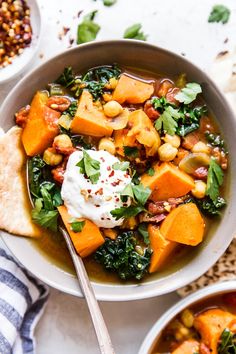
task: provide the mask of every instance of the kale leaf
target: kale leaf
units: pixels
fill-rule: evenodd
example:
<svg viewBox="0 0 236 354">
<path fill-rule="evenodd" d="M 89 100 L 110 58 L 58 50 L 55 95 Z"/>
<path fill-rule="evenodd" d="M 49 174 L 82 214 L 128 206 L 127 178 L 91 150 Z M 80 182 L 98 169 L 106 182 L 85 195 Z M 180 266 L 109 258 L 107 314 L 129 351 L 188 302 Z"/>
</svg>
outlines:
<svg viewBox="0 0 236 354">
<path fill-rule="evenodd" d="M 106 239 L 104 244 L 97 250 L 94 257 L 96 261 L 103 265 L 106 270 L 117 273 L 119 277 L 123 280 L 131 279 L 133 278 L 139 280 L 147 273 L 150 263 L 150 259 L 152 251 L 148 248 L 144 250 L 142 255 L 136 251 L 136 246 L 138 245 L 138 241 L 132 231 L 128 232 L 123 232 L 120 236 L 119 234 L 115 240 Z"/>
<path fill-rule="evenodd" d="M 215 216 L 220 215 L 222 209 L 226 206 L 226 202 L 224 198 L 223 197 L 219 197 L 214 201 L 213 201 L 208 197 L 202 198 L 204 199 L 199 199 L 192 197 L 191 197 L 187 199 L 186 198 L 185 203 L 194 202 L 200 208 L 201 212 L 207 216 Z"/>
<path fill-rule="evenodd" d="M 211 145 L 215 147 L 218 147 L 223 151 L 227 153 L 227 149 L 225 147 L 225 142 L 223 138 L 222 139 L 220 134 L 215 134 L 208 132 L 205 133 L 206 138 Z"/>
<path fill-rule="evenodd" d="M 219 196 L 219 189 L 220 187 L 223 183 L 224 175 L 223 171 L 221 167 L 216 161 L 214 158 L 211 158 L 209 168 L 208 170 L 207 181 L 206 195 L 208 195 L 214 202 Z"/>
<path fill-rule="evenodd" d="M 58 230 L 57 229 L 57 224 L 58 214 L 57 207 L 62 204 L 60 190 L 56 184 L 52 182 L 51 175 L 50 171 L 43 160 L 39 155 L 37 155 L 29 159 L 28 165 L 29 187 L 35 206 L 32 212 L 32 220 L 43 227 L 48 228 L 54 231 Z"/>
</svg>

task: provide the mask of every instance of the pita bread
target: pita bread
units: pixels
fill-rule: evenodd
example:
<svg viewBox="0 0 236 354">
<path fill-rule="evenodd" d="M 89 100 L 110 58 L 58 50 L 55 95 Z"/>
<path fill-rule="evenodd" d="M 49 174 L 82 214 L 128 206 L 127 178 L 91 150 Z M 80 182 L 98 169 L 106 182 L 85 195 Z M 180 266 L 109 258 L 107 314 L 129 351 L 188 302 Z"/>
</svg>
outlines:
<svg viewBox="0 0 236 354">
<path fill-rule="evenodd" d="M 178 290 L 178 294 L 181 296 L 185 296 L 201 288 L 214 283 L 221 281 L 232 280 L 236 280 L 236 260 L 235 256 L 236 252 L 236 236 L 233 241 L 225 253 L 218 261 L 215 265 L 202 276 L 198 279 L 192 283 L 183 288 Z M 236 51 L 233 53 L 227 53 L 217 58 L 214 63 L 210 74 L 212 78 L 224 94 L 236 115 Z"/>
<path fill-rule="evenodd" d="M 13 234 L 31 237 L 38 237 L 42 235 L 42 230 L 31 221 L 31 210 L 32 208 L 28 196 L 25 177 L 26 157 L 21 141 L 21 134 L 22 130 L 20 127 L 14 126 L 5 134 L 0 134 L 0 212 L 0 229 L 2 229 Z"/>
</svg>

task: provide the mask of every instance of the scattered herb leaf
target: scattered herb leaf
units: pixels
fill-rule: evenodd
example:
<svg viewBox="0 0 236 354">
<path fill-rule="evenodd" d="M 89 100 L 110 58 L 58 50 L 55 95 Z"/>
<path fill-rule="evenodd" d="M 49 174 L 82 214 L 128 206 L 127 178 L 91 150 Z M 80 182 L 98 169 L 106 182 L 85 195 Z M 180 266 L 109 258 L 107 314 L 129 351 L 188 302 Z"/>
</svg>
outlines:
<svg viewBox="0 0 236 354">
<path fill-rule="evenodd" d="M 123 38 L 128 39 L 135 39 L 145 41 L 147 40 L 147 35 L 145 35 L 142 31 L 141 33 L 142 24 L 141 26 L 140 22 L 129 27 L 125 30 Z"/>
<path fill-rule="evenodd" d="M 150 176 L 154 176 L 155 172 L 156 171 L 152 168 L 150 168 L 147 170 L 147 174 Z"/>
<path fill-rule="evenodd" d="M 149 235 L 148 230 L 148 224 L 146 223 L 141 223 L 140 225 L 139 223 L 138 229 L 139 233 L 143 236 L 144 242 L 147 245 L 151 244 L 150 243 Z"/>
<path fill-rule="evenodd" d="M 96 22 L 95 24 L 94 19 L 97 13 L 97 10 L 95 10 L 84 17 L 83 22 L 80 24 L 79 24 L 77 32 L 77 44 L 80 44 L 88 42 L 95 40 L 98 33 L 100 29 L 100 27 Z"/>
<path fill-rule="evenodd" d="M 76 233 L 78 233 L 82 231 L 85 225 L 85 221 L 79 221 L 75 219 L 72 219 L 71 223 L 70 221 L 71 229 L 71 230 L 75 232 Z"/>
<path fill-rule="evenodd" d="M 129 168 L 130 164 L 130 162 L 126 161 L 122 161 L 124 162 L 117 162 L 112 165 L 112 167 L 114 170 L 118 170 L 125 171 Z"/>
<path fill-rule="evenodd" d="M 80 172 L 83 174 L 84 174 L 90 179 L 93 184 L 97 183 L 98 180 L 100 176 L 100 163 L 98 160 L 92 159 L 90 155 L 85 151 L 87 150 L 83 150 L 83 158 L 75 165 L 80 168 Z"/>
<path fill-rule="evenodd" d="M 219 4 L 214 6 L 213 7 L 209 16 L 208 21 L 209 23 L 216 22 L 222 22 L 222 24 L 226 24 L 228 21 L 230 16 L 230 12 L 229 8 L 223 5 Z"/>
<path fill-rule="evenodd" d="M 217 353 L 220 354 L 236 354 L 236 334 L 233 333 L 227 328 L 222 332 L 217 350 Z"/>
<path fill-rule="evenodd" d="M 117 1 L 118 0 L 103 0 L 103 4 L 106 6 L 110 6 L 114 5 Z"/>
<path fill-rule="evenodd" d="M 140 213 L 140 212 L 145 210 L 146 209 L 142 206 L 138 205 L 132 205 L 128 207 L 123 207 L 117 208 L 111 211 L 111 215 L 117 220 L 121 219 L 122 218 L 129 218 L 135 216 Z"/>
<path fill-rule="evenodd" d="M 166 108 L 159 118 L 156 120 L 155 125 L 156 130 L 161 131 L 161 130 L 166 133 L 170 135 L 174 135 L 177 129 L 178 125 L 177 120 L 181 117 L 177 109 L 174 108 L 170 106 L 167 106 Z"/>
<path fill-rule="evenodd" d="M 124 151 L 124 154 L 128 157 L 138 157 L 138 148 L 136 147 L 125 146 L 123 147 Z"/>
</svg>

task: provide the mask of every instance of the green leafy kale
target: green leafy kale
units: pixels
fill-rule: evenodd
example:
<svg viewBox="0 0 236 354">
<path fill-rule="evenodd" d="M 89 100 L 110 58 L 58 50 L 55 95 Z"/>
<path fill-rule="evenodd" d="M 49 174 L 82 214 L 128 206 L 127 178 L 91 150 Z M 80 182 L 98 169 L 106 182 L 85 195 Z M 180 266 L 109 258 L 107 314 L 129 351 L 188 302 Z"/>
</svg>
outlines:
<svg viewBox="0 0 236 354">
<path fill-rule="evenodd" d="M 218 197 L 213 201 L 208 197 L 206 197 L 202 199 L 195 199 L 194 201 L 199 207 L 204 214 L 210 216 L 220 215 L 220 212 L 222 208 L 226 205 L 226 202 L 224 198 L 220 197 Z"/>
<path fill-rule="evenodd" d="M 230 9 L 223 5 L 218 4 L 220 5 L 214 5 L 209 16 L 208 21 L 208 22 L 212 23 L 213 22 L 222 22 L 222 24 L 226 24 L 228 22 L 230 15 Z"/>
<path fill-rule="evenodd" d="M 43 179 L 44 179 L 45 173 L 45 168 L 46 164 L 43 160 L 39 155 L 37 155 L 32 158 L 28 160 L 28 171 L 29 185 L 31 194 L 35 197 L 40 197 L 40 184 Z"/>
<path fill-rule="evenodd" d="M 75 77 L 72 68 L 73 67 L 66 67 L 63 72 L 58 78 L 55 82 L 67 88 L 68 87 L 70 87 L 73 83 L 74 85 Z"/>
<path fill-rule="evenodd" d="M 236 334 L 233 333 L 227 328 L 222 332 L 217 350 L 217 353 L 220 354 L 236 354 Z"/>
<path fill-rule="evenodd" d="M 193 108 L 189 106 L 184 106 L 180 108 L 181 117 L 178 121 L 178 126 L 176 130 L 176 134 L 183 137 L 192 132 L 200 127 L 200 121 L 201 117 L 207 113 L 207 109 L 206 106 L 199 107 L 195 107 Z"/>
<path fill-rule="evenodd" d="M 69 107 L 66 111 L 63 112 L 63 114 L 68 114 L 72 117 L 74 117 L 76 113 L 78 106 L 78 105 L 77 101 L 72 101 Z"/>
<path fill-rule="evenodd" d="M 141 26 L 140 22 L 129 27 L 125 30 L 123 38 L 128 39 L 135 39 L 145 41 L 147 40 L 147 35 L 145 35 L 142 31 L 141 33 L 142 24 Z"/>
<path fill-rule="evenodd" d="M 131 279 L 133 278 L 139 280 L 147 273 L 150 264 L 151 250 L 147 248 L 143 251 L 143 255 L 142 255 L 136 251 L 136 246 L 138 245 L 138 241 L 133 232 L 129 231 L 130 232 L 125 232 L 120 235 L 114 240 L 106 239 L 105 243 L 97 250 L 94 257 L 96 261 L 103 265 L 106 270 L 117 273 L 119 277 L 123 280 Z"/>
<path fill-rule="evenodd" d="M 125 156 L 130 157 L 134 157 L 132 158 L 138 157 L 138 148 L 136 147 L 124 146 L 123 148 Z"/>
<path fill-rule="evenodd" d="M 100 163 L 98 160 L 92 159 L 90 155 L 85 151 L 87 150 L 83 150 L 83 158 L 75 165 L 78 166 L 80 169 L 80 173 L 84 174 L 90 179 L 93 184 L 97 183 L 100 176 Z"/>
<path fill-rule="evenodd" d="M 152 168 L 150 168 L 147 170 L 147 174 L 150 176 L 154 176 L 155 172 L 156 171 Z"/>
<path fill-rule="evenodd" d="M 225 142 L 223 138 L 221 138 L 220 134 L 215 134 L 208 132 L 205 133 L 206 138 L 211 145 L 215 147 L 219 147 L 222 151 L 227 152 L 226 148 L 225 147 Z"/>
<path fill-rule="evenodd" d="M 84 17 L 83 22 L 80 24 L 79 25 L 77 31 L 77 44 L 80 44 L 88 42 L 95 40 L 98 33 L 100 29 L 100 27 L 96 22 L 95 24 L 94 19 L 97 13 L 97 10 L 95 10 Z"/>
<path fill-rule="evenodd" d="M 197 83 L 187 83 L 185 87 L 181 89 L 179 93 L 176 96 L 175 94 L 175 99 L 184 104 L 187 105 L 194 101 L 196 98 L 198 94 L 202 92 L 201 86 Z"/>
<path fill-rule="evenodd" d="M 211 199 L 213 201 L 217 200 L 217 199 L 219 196 L 219 189 L 220 187 L 223 183 L 224 175 L 223 171 L 220 166 L 213 157 L 212 159 L 211 157 L 209 168 L 208 170 L 207 181 L 206 195 L 208 195 Z"/>
</svg>

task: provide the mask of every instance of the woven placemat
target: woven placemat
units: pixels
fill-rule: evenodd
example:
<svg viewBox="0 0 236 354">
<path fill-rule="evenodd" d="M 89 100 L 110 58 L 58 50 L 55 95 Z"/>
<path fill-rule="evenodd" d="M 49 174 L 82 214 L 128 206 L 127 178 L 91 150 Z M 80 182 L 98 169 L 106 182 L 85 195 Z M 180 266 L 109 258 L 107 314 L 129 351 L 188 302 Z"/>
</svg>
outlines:
<svg viewBox="0 0 236 354">
<path fill-rule="evenodd" d="M 236 236 L 227 250 L 214 266 L 210 269 L 203 275 L 195 281 L 188 285 L 178 290 L 178 294 L 183 297 L 199 289 L 211 284 L 228 280 L 236 280 Z M 218 56 L 215 61 L 213 65 L 212 69 L 210 73 L 211 77 L 224 94 L 236 114 L 236 51 L 228 54 L 228 52 Z"/>
</svg>

